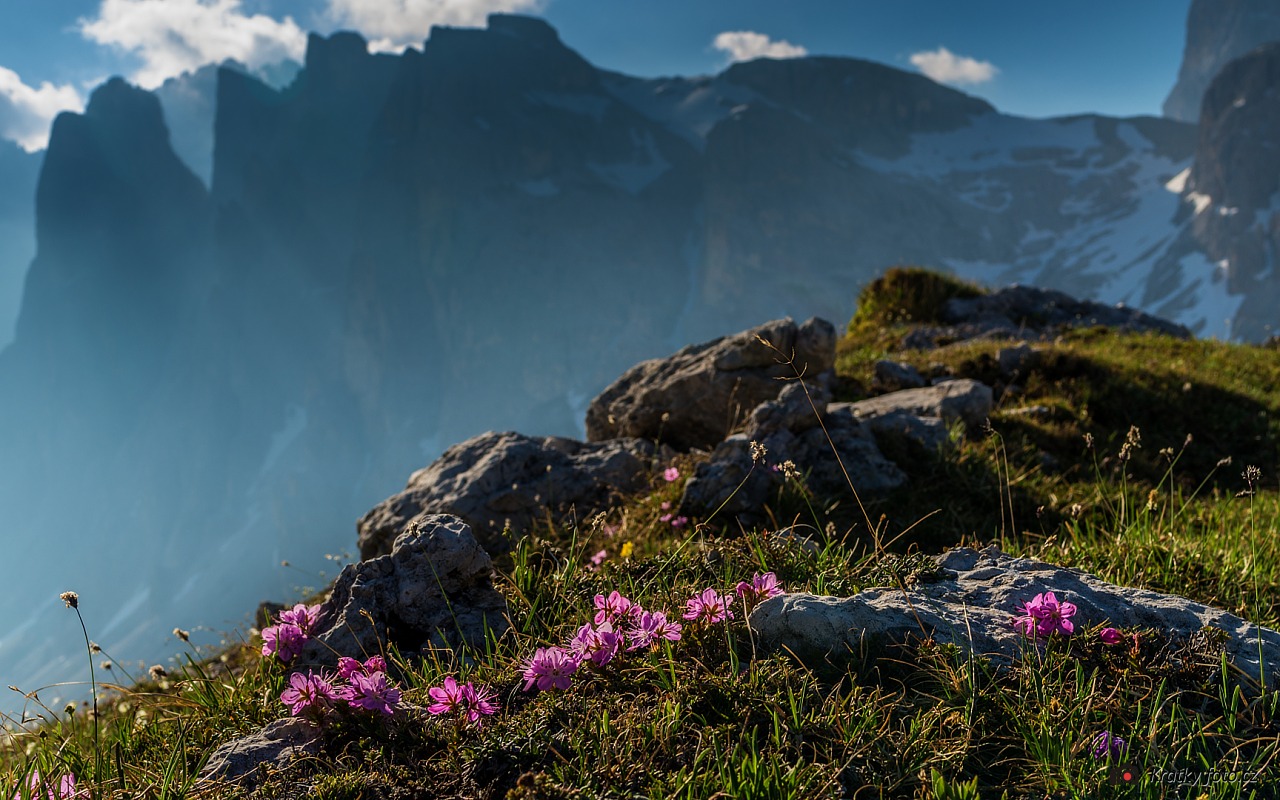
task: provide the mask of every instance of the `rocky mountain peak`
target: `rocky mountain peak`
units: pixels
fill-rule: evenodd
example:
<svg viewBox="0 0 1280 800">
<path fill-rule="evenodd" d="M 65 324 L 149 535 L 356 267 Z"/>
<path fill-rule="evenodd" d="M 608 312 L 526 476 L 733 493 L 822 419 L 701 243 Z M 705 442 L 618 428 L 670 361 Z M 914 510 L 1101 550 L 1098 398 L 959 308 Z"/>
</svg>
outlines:
<svg viewBox="0 0 1280 800">
<path fill-rule="evenodd" d="M 1193 123 L 1199 119 L 1202 97 L 1216 75 L 1226 64 L 1268 41 L 1280 40 L 1280 5 L 1271 0 L 1193 0 L 1188 16 L 1185 49 L 1177 81 L 1163 105 L 1164 116 Z"/>
<path fill-rule="evenodd" d="M 1268 321 L 1280 295 L 1280 279 L 1275 270 L 1280 244 L 1280 150 L 1275 147 L 1274 133 L 1280 126 L 1280 41 L 1262 46 L 1225 66 L 1205 91 L 1194 165 L 1183 194 L 1195 212 L 1191 229 L 1209 257 L 1226 271 L 1233 290 L 1246 296 L 1242 317 Z M 1260 325 L 1243 334 L 1257 338 L 1269 332 Z"/>
</svg>

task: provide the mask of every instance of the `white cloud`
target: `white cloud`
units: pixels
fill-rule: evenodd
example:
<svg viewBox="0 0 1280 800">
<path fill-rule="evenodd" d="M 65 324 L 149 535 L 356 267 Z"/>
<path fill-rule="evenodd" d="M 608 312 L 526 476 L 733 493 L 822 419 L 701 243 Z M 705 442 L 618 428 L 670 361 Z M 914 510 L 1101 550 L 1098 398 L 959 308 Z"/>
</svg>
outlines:
<svg viewBox="0 0 1280 800">
<path fill-rule="evenodd" d="M 434 25 L 481 27 L 485 25 L 488 14 L 498 12 L 527 12 L 540 10 L 545 0 L 328 0 L 327 15 L 337 25 L 354 29 L 371 39 L 370 49 L 377 51 L 398 51 L 410 45 L 423 43 Z"/>
<path fill-rule="evenodd" d="M 0 66 L 0 138 L 13 140 L 30 153 L 46 147 L 53 118 L 62 111 L 83 111 L 84 101 L 77 89 L 69 85 L 56 86 L 46 81 L 37 88 L 26 85 L 17 73 Z"/>
<path fill-rule="evenodd" d="M 910 62 L 929 78 L 939 83 L 959 85 L 978 84 L 992 80 L 999 71 L 990 61 L 979 61 L 970 57 L 958 56 L 944 47 L 940 47 L 936 50 L 918 52 L 910 56 Z"/>
<path fill-rule="evenodd" d="M 765 34 L 749 31 L 734 31 L 718 33 L 713 42 L 713 47 L 729 54 L 731 62 L 745 61 L 763 57 L 782 59 L 806 56 L 809 52 L 803 46 L 795 45 L 783 40 L 773 41 Z"/>
<path fill-rule="evenodd" d="M 137 55 L 144 64 L 130 79 L 144 88 L 155 88 L 169 78 L 208 64 L 233 59 L 252 69 L 289 58 L 300 60 L 305 53 L 306 35 L 289 16 L 280 21 L 262 14 L 247 16 L 241 11 L 242 0 L 103 0 L 96 18 L 79 20 L 80 31 L 87 38 L 100 44 L 114 46 Z"/>
</svg>

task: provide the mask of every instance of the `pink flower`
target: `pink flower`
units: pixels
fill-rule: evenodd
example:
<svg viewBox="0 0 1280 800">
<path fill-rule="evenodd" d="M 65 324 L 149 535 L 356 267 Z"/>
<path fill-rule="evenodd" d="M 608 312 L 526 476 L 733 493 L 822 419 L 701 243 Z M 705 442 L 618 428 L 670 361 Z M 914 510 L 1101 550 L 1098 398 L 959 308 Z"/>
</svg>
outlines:
<svg viewBox="0 0 1280 800">
<path fill-rule="evenodd" d="M 380 656 L 373 656 L 362 663 L 356 659 L 347 657 L 341 657 L 338 662 L 338 672 L 342 679 L 350 681 L 353 675 L 364 675 L 369 676 L 387 671 L 386 661 Z"/>
<path fill-rule="evenodd" d="M 346 693 L 346 698 L 350 707 L 392 715 L 401 698 L 400 690 L 390 685 L 385 673 L 376 673 L 369 675 L 355 673 L 349 679 L 350 685 Z"/>
<path fill-rule="evenodd" d="M 689 518 L 685 516 L 678 516 L 671 519 L 670 523 L 673 528 L 681 528 L 689 522 Z"/>
<path fill-rule="evenodd" d="M 666 522 L 670 522 L 673 518 L 674 515 L 671 513 L 667 513 L 660 516 L 660 521 L 665 523 Z"/>
<path fill-rule="evenodd" d="M 268 627 L 262 631 L 263 643 L 261 652 L 263 656 L 274 656 L 282 662 L 287 663 L 293 660 L 302 650 L 308 638 L 301 628 L 297 625 L 292 623 L 281 623 Z"/>
<path fill-rule="evenodd" d="M 633 629 L 628 632 L 627 637 L 632 643 L 627 649 L 633 650 L 659 643 L 660 640 L 679 641 L 681 638 L 682 624 L 668 620 L 663 612 L 653 612 L 645 611 L 640 616 Z"/>
<path fill-rule="evenodd" d="M 744 581 L 737 583 L 736 592 L 739 598 L 753 605 L 758 602 L 773 596 L 783 594 L 783 589 L 778 586 L 776 575 L 772 571 L 763 574 L 755 573 L 750 583 Z"/>
<path fill-rule="evenodd" d="M 1073 604 L 1066 602 L 1059 602 L 1053 592 L 1037 594 L 1032 601 L 1023 603 L 1022 614 L 1013 621 L 1013 626 L 1026 636 L 1046 638 L 1055 633 L 1071 634 L 1074 630 L 1074 624 L 1068 619 L 1076 613 L 1077 607 Z"/>
<path fill-rule="evenodd" d="M 571 686 L 571 678 L 578 668 L 579 662 L 570 653 L 559 647 L 554 646 L 546 648 L 538 648 L 533 656 L 526 665 L 523 675 L 525 680 L 524 691 L 528 691 L 536 684 L 539 691 L 546 691 L 553 688 L 565 690 Z"/>
<path fill-rule="evenodd" d="M 428 711 L 434 715 L 457 713 L 479 727 L 482 723 L 482 716 L 493 715 L 499 708 L 492 701 L 492 696 L 489 690 L 475 687 L 472 683 L 458 684 L 455 678 L 451 676 L 445 678 L 442 686 L 429 689 L 429 696 L 436 702 L 428 707 Z"/>
<path fill-rule="evenodd" d="M 305 676 L 299 672 L 293 673 L 289 679 L 289 687 L 283 691 L 280 697 L 281 702 L 289 706 L 292 716 L 300 716 L 306 713 L 319 714 L 331 706 L 335 700 L 343 699 L 342 691 L 334 687 L 326 677 L 309 671 Z"/>
<path fill-rule="evenodd" d="M 663 477 L 666 482 L 673 482 L 679 479 L 680 475 L 680 471 L 677 467 L 673 466 L 664 470 Z"/>
<path fill-rule="evenodd" d="M 599 571 L 601 566 L 608 556 L 608 553 L 607 549 L 601 549 L 590 558 L 590 565 L 588 569 L 593 572 Z"/>
<path fill-rule="evenodd" d="M 40 791 L 44 789 L 46 800 L 77 800 L 90 797 L 87 789 L 76 791 L 76 779 L 74 774 L 68 772 L 61 775 L 56 784 L 56 788 L 47 784 L 42 780 L 38 770 L 33 770 L 27 782 L 28 796 L 34 800 L 38 800 Z M 12 800 L 20 800 L 23 794 L 20 789 L 13 794 Z"/>
<path fill-rule="evenodd" d="M 613 630 L 610 622 L 606 621 L 595 628 L 588 624 L 581 627 L 571 641 L 569 647 L 574 656 L 580 663 L 588 659 L 598 667 L 603 667 L 618 653 L 622 644 L 622 637 Z"/>
<path fill-rule="evenodd" d="M 664 501 L 660 503 L 660 509 L 666 511 L 671 509 L 671 501 Z"/>
<path fill-rule="evenodd" d="M 714 588 L 708 588 L 686 602 L 687 610 L 682 617 L 687 620 L 714 623 L 733 618 L 733 613 L 730 607 L 731 597 L 727 596 L 721 597 Z"/>
<path fill-rule="evenodd" d="M 321 605 L 308 606 L 302 603 L 295 605 L 293 609 L 282 611 L 278 616 L 279 622 L 297 626 L 305 634 L 310 635 L 321 618 Z"/>
<path fill-rule="evenodd" d="M 594 598 L 594 606 L 598 609 L 594 617 L 594 624 L 599 625 L 607 622 L 611 623 L 623 619 L 637 616 L 644 609 L 615 590 L 606 597 L 598 593 Z"/>
<path fill-rule="evenodd" d="M 1118 643 L 1124 639 L 1123 635 L 1116 629 L 1112 627 L 1107 627 L 1100 630 L 1099 637 L 1103 643 L 1109 645 L 1113 645 Z"/>
<path fill-rule="evenodd" d="M 462 687 L 467 704 L 465 713 L 469 721 L 479 727 L 483 724 L 481 717 L 495 714 L 499 707 L 494 703 L 491 692 L 487 689 L 474 687 L 470 681 Z"/>
<path fill-rule="evenodd" d="M 435 702 L 428 707 L 429 714 L 438 715 L 462 710 L 466 701 L 463 690 L 463 686 L 458 684 L 454 677 L 450 676 L 444 679 L 442 686 L 430 688 L 428 694 Z"/>
</svg>

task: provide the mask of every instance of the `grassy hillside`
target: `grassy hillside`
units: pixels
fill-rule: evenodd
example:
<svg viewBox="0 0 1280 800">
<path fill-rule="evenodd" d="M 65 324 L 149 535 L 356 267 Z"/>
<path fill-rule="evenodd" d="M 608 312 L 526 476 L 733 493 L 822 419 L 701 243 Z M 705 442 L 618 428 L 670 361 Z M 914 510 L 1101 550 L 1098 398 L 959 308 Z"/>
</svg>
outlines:
<svg viewBox="0 0 1280 800">
<path fill-rule="evenodd" d="M 1280 755 L 1280 692 L 1250 697 L 1216 676 L 1178 668 L 1159 631 L 1121 631 L 1135 643 L 1107 649 L 1087 630 L 1004 672 L 928 645 L 910 659 L 866 657 L 812 669 L 785 655 L 759 656 L 745 626 L 746 603 L 733 604 L 734 619 L 702 624 L 681 620 L 688 599 L 709 587 L 723 591 L 770 571 L 787 590 L 846 595 L 870 586 L 907 586 L 926 575 L 929 554 L 953 545 L 998 543 L 1006 551 L 1082 568 L 1113 582 L 1185 595 L 1275 628 L 1280 621 L 1277 467 L 1280 353 L 1261 347 L 1081 329 L 1041 344 L 1037 366 L 1004 382 L 995 359 L 1004 342 L 978 341 L 907 352 L 897 345 L 913 327 L 932 322 L 945 298 L 981 290 L 925 273 L 901 271 L 867 287 L 839 348 L 839 400 L 866 396 L 876 359 L 906 360 L 928 374 L 979 378 L 996 388 L 997 404 L 988 429 L 963 432 L 944 456 L 903 441 L 886 449 L 912 477 L 906 488 L 860 507 L 852 496 L 816 497 L 804 487 L 804 464 L 769 508 L 774 525 L 744 533 L 714 517 L 673 527 L 669 513 L 694 462 L 677 459 L 675 481 L 660 479 L 624 508 L 576 526 L 544 526 L 498 563 L 514 631 L 475 653 L 436 651 L 423 661 L 385 653 L 404 693 L 393 715 L 347 715 L 324 725 L 324 753 L 266 778 L 255 797 L 378 798 L 811 798 L 1274 797 L 1274 778 L 1225 780 L 1191 789 L 1157 782 L 1150 774 L 1161 769 L 1242 769 L 1268 776 Z M 72 774 L 96 797 L 237 797 L 225 788 L 193 793 L 195 775 L 214 747 L 282 716 L 287 672 L 254 638 L 220 653 L 192 653 L 188 666 L 103 695 L 100 718 L 30 702 L 46 724 L 10 739 L 0 758 L 0 794 L 41 776 Z M 602 667 L 579 670 L 567 690 L 524 691 L 523 665 L 539 648 L 563 642 L 595 614 L 594 597 L 614 591 L 685 624 L 680 638 L 619 655 Z M 474 723 L 455 714 L 430 714 L 431 690 L 452 676 L 490 692 L 498 711 Z M 1099 732 L 1118 734 L 1146 777 L 1136 785 L 1109 785 L 1107 761 L 1090 753 Z"/>
</svg>

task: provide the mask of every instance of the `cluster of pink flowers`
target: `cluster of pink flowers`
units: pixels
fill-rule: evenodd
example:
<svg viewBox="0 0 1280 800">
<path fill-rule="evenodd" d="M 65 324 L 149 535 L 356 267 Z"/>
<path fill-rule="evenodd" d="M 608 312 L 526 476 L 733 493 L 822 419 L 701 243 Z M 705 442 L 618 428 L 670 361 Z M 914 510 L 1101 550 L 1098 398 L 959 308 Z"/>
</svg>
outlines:
<svg viewBox="0 0 1280 800">
<path fill-rule="evenodd" d="M 1069 619 L 1078 611 L 1076 606 L 1068 602 L 1058 600 L 1053 592 L 1037 594 L 1030 602 L 1024 603 L 1021 612 L 1013 622 L 1014 627 L 1026 636 L 1036 638 L 1047 638 L 1055 633 L 1070 635 L 1074 630 L 1074 625 Z"/>
<path fill-rule="evenodd" d="M 64 773 L 54 782 L 49 782 L 42 779 L 38 770 L 34 770 L 29 777 L 26 787 L 27 791 L 26 796 L 34 800 L 41 800 L 43 790 L 45 800 L 77 800 L 90 797 L 88 789 L 76 790 L 76 779 L 73 773 Z M 12 796 L 12 800 L 21 800 L 23 793 L 21 786 Z"/>
<path fill-rule="evenodd" d="M 531 691 L 535 686 L 541 691 L 569 689 L 573 675 L 586 665 L 602 668 L 625 652 L 651 647 L 664 641 L 680 641 L 682 624 L 667 619 L 665 612 L 648 610 L 614 590 L 609 595 L 597 594 L 594 599 L 596 612 L 591 623 L 582 625 L 566 645 L 538 648 L 524 666 L 524 691 Z"/>
<path fill-rule="evenodd" d="M 775 573 L 768 572 L 763 574 L 756 573 L 750 582 L 744 581 L 739 582 L 733 591 L 722 595 L 713 588 L 705 589 L 688 600 L 683 618 L 695 623 L 718 623 L 735 617 L 732 608 L 735 597 L 740 600 L 749 608 L 763 600 L 783 593 L 783 589 L 778 583 Z"/>
<path fill-rule="evenodd" d="M 677 516 L 670 513 L 666 513 L 660 517 L 660 521 L 669 523 L 674 528 L 679 528 L 689 524 L 689 518 L 683 515 Z"/>
<path fill-rule="evenodd" d="M 401 693 L 387 677 L 385 660 L 378 655 L 363 661 L 345 657 L 339 660 L 337 675 L 294 672 L 289 679 L 289 688 L 285 689 L 280 698 L 294 716 L 308 716 L 320 721 L 332 709 L 344 708 L 393 715 L 401 699 Z"/>
<path fill-rule="evenodd" d="M 261 652 L 266 657 L 274 656 L 284 663 L 288 663 L 298 656 L 320 620 L 321 605 L 308 606 L 304 604 L 297 604 L 292 608 L 280 612 L 277 618 L 277 623 L 266 628 L 262 632 L 263 644 Z"/>
<path fill-rule="evenodd" d="M 429 696 L 435 702 L 427 708 L 430 714 L 437 715 L 456 713 L 460 720 L 466 720 L 480 728 L 483 717 L 495 714 L 498 709 L 489 690 L 475 687 L 471 681 L 460 685 L 453 676 L 445 677 L 442 686 L 429 689 Z"/>
<path fill-rule="evenodd" d="M 755 573 L 751 582 L 742 581 L 736 585 L 736 595 L 749 606 L 753 606 L 757 603 L 774 596 L 783 594 L 784 590 L 779 585 L 775 573 L 769 572 L 763 574 Z"/>
</svg>

